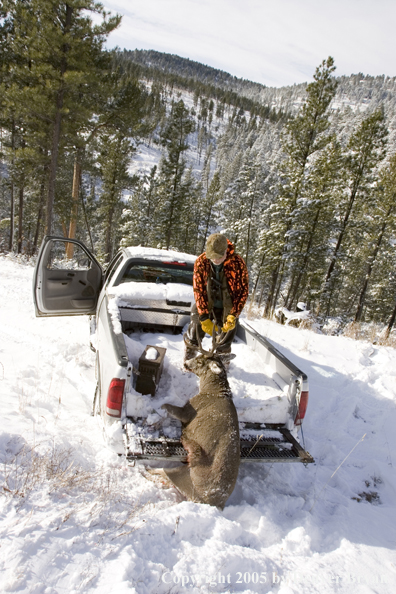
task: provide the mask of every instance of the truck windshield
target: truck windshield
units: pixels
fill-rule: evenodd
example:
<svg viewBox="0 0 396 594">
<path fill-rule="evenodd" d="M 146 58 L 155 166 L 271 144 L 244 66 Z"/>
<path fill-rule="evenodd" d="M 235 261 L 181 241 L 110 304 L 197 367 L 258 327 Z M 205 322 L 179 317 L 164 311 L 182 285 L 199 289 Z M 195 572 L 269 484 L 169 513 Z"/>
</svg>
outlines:
<svg viewBox="0 0 396 594">
<path fill-rule="evenodd" d="M 169 283 L 179 283 L 193 286 L 193 264 L 182 263 L 178 262 L 159 262 L 155 261 L 149 262 L 145 259 L 140 261 L 131 261 L 124 271 L 119 283 L 133 282 L 160 283 L 164 284 Z"/>
</svg>

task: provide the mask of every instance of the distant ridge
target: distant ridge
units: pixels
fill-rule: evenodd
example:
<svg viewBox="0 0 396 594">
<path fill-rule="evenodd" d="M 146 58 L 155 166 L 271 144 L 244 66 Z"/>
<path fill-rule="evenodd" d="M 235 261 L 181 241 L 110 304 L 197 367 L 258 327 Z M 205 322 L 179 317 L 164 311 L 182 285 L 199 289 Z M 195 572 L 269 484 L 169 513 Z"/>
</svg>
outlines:
<svg viewBox="0 0 396 594">
<path fill-rule="evenodd" d="M 128 56 L 130 60 L 142 66 L 155 68 L 167 73 L 172 74 L 179 75 L 187 78 L 191 78 L 204 84 L 214 85 L 224 89 L 232 90 L 239 93 L 241 86 L 259 92 L 266 88 L 266 86 L 246 79 L 239 78 L 221 70 L 203 64 L 174 54 L 169 54 L 152 50 L 136 50 L 124 50 L 124 55 Z"/>
<path fill-rule="evenodd" d="M 261 84 L 235 77 L 223 71 L 177 55 L 164 53 L 153 50 L 125 50 L 115 53 L 115 60 L 127 70 L 134 70 L 136 76 L 185 89 L 197 94 L 197 96 L 206 96 L 247 111 L 254 115 L 276 122 L 284 117 L 284 111 L 270 106 L 264 96 L 268 88 Z"/>
<path fill-rule="evenodd" d="M 138 75 L 170 85 L 186 89 L 192 92 L 237 106 L 275 122 L 298 112 L 305 98 L 308 82 L 281 87 L 270 87 L 245 79 L 234 76 L 226 72 L 174 54 L 169 54 L 153 50 L 136 50 L 118 50 L 118 58 L 125 67 L 134 67 Z M 383 75 L 375 76 L 359 73 L 336 77 L 338 84 L 337 93 L 332 106 L 335 111 L 348 109 L 372 111 L 380 107 L 384 109 L 390 123 L 391 135 L 396 137 L 396 78 Z"/>
</svg>

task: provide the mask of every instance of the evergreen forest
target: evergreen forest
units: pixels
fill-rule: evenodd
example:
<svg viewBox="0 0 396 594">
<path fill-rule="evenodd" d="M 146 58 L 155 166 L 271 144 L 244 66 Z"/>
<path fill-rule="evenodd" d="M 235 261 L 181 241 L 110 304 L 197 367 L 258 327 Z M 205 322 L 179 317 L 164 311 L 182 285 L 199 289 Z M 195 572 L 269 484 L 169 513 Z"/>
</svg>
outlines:
<svg viewBox="0 0 396 594">
<path fill-rule="evenodd" d="M 323 329 L 334 318 L 341 328 L 351 323 L 372 322 L 381 325 L 388 337 L 396 317 L 396 78 L 359 74 L 337 77 L 335 60 L 328 56 L 317 66 L 311 83 L 272 89 L 180 57 L 153 51 L 106 50 L 106 38 L 120 24 L 121 16 L 108 14 L 101 5 L 91 0 L 3 0 L 0 9 L 0 252 L 35 256 L 45 233 L 81 239 L 106 265 L 121 246 L 148 246 L 201 254 L 209 234 L 220 230 L 228 236 L 248 265 L 250 281 L 250 308 L 269 318 L 279 315 L 279 307 L 294 311 L 303 302 Z"/>
</svg>

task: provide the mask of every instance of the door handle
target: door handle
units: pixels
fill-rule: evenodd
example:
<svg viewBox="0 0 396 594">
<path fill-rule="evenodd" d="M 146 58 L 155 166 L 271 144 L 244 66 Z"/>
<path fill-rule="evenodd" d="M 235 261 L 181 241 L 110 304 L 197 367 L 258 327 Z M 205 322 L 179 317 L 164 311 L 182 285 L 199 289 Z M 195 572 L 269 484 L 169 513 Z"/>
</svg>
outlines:
<svg viewBox="0 0 396 594">
<path fill-rule="evenodd" d="M 69 285 L 71 281 L 71 279 L 48 279 L 47 284 L 50 287 L 58 287 L 62 285 L 65 286 Z"/>
</svg>

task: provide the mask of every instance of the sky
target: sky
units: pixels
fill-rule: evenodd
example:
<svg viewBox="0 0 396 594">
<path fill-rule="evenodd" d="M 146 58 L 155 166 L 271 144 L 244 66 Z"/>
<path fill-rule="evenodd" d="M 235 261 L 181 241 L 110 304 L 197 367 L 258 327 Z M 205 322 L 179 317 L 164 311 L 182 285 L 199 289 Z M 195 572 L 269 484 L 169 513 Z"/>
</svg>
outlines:
<svg viewBox="0 0 396 594">
<path fill-rule="evenodd" d="M 104 8 L 124 16 L 120 27 L 109 36 L 107 46 L 131 49 L 151 49 L 181 56 L 225 71 L 235 76 L 275 87 L 310 81 L 317 66 L 331 54 L 337 67 L 336 75 L 348 75 L 361 72 L 365 74 L 396 76 L 395 32 L 396 18 L 396 1 L 390 0 L 103 0 Z"/>
</svg>

